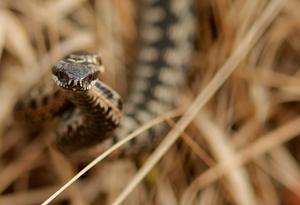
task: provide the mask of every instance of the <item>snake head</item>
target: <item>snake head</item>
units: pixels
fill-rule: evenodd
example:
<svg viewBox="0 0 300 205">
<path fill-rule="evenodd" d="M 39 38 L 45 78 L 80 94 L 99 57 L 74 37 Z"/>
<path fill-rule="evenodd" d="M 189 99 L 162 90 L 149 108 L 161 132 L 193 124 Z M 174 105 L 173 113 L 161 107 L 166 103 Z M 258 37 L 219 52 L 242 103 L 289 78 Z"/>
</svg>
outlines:
<svg viewBox="0 0 300 205">
<path fill-rule="evenodd" d="M 52 68 L 52 77 L 56 84 L 61 87 L 68 90 L 77 91 L 85 91 L 89 90 L 99 77 L 100 74 L 104 72 L 104 68 L 102 65 L 100 57 L 95 54 L 83 53 L 78 54 L 71 54 L 54 64 Z"/>
</svg>

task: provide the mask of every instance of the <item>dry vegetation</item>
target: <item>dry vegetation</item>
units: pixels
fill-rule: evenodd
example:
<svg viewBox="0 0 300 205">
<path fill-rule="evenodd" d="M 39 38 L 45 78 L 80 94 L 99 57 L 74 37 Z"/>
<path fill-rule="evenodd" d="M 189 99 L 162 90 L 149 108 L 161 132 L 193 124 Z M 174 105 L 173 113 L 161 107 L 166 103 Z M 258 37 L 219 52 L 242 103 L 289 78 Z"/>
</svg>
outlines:
<svg viewBox="0 0 300 205">
<path fill-rule="evenodd" d="M 182 93 L 182 105 L 186 110 L 179 110 L 181 117 L 176 125 L 166 116 L 161 116 L 159 120 L 164 120 L 173 128 L 156 150 L 137 165 L 131 159 L 105 160 L 100 162 L 55 199 L 51 204 L 72 204 L 76 205 L 99 204 L 118 204 L 126 197 L 125 204 L 210 204 L 271 205 L 282 204 L 293 205 L 300 204 L 299 136 L 300 132 L 300 76 L 299 72 L 300 60 L 300 3 L 296 0 L 252 0 L 220 1 L 198 0 L 196 9 L 198 20 L 198 29 L 197 49 L 187 74 L 187 85 Z M 40 80 L 49 70 L 51 64 L 70 52 L 81 50 L 100 52 L 107 70 L 104 80 L 124 96 L 128 93 L 126 77 L 134 60 L 137 34 L 136 19 L 138 8 L 136 1 L 112 0 L 93 1 L 77 0 L 57 0 L 53 1 L 29 0 L 0 0 L 0 168 L 0 205 L 21 205 L 40 204 L 78 172 L 86 164 L 65 157 L 51 146 L 51 141 L 54 137 L 55 123 L 50 122 L 45 125 L 43 131 L 33 135 L 24 124 L 14 119 L 13 109 L 18 99 Z"/>
</svg>

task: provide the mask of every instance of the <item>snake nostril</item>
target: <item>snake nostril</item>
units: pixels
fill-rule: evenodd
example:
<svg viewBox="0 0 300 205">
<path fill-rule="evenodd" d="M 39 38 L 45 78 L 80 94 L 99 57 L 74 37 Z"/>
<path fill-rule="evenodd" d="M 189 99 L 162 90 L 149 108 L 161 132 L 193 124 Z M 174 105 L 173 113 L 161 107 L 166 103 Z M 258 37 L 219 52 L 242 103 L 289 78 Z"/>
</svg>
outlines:
<svg viewBox="0 0 300 205">
<path fill-rule="evenodd" d="M 61 71 L 57 73 L 57 75 L 60 81 L 68 82 L 69 78 L 67 74 L 65 72 Z"/>
</svg>

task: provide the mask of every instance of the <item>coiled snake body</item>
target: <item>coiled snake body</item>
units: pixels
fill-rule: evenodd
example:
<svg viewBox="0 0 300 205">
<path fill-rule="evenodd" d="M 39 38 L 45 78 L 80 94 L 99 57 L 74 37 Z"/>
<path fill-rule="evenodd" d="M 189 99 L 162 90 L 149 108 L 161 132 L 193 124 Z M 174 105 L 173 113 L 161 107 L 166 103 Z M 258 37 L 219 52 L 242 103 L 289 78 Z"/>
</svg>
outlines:
<svg viewBox="0 0 300 205">
<path fill-rule="evenodd" d="M 137 127 L 158 115 L 171 109 L 174 105 L 178 96 L 177 89 L 181 86 L 184 79 L 184 68 L 191 56 L 192 50 L 191 40 L 194 34 L 194 17 L 192 13 L 192 0 L 144 0 L 141 4 L 139 39 L 139 47 L 137 57 L 135 73 L 128 98 L 124 106 L 124 115 L 122 121 L 121 116 L 122 103 L 119 95 L 111 88 L 99 80 L 99 76 L 104 70 L 98 55 L 85 53 L 77 54 L 71 54 L 54 65 L 52 69 L 52 75 L 57 87 L 55 92 L 42 103 L 45 108 L 37 113 L 49 112 L 59 113 L 63 110 L 62 119 L 57 132 L 57 143 L 63 152 L 70 152 L 96 144 L 100 142 L 110 145 L 119 140 Z M 162 125 L 148 131 L 125 147 L 128 152 L 136 152 L 154 145 L 159 138 L 158 134 L 163 129 Z M 70 100 L 76 106 L 64 112 L 66 99 Z M 38 103 L 29 103 L 35 105 L 27 112 L 33 112 L 39 109 Z M 120 126 L 113 135 L 113 132 L 121 122 Z"/>
</svg>

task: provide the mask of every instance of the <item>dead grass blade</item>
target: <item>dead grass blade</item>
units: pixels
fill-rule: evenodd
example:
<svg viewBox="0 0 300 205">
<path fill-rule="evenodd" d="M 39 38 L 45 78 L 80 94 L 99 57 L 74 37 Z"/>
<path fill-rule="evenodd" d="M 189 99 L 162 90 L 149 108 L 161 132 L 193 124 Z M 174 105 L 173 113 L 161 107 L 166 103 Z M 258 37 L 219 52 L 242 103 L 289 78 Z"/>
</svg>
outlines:
<svg viewBox="0 0 300 205">
<path fill-rule="evenodd" d="M 231 172 L 240 166 L 261 155 L 286 142 L 296 136 L 300 134 L 300 118 L 297 118 L 285 124 L 264 136 L 261 137 L 253 143 L 236 154 L 235 157 L 220 163 L 214 167 L 208 170 L 195 179 L 193 183 L 187 189 L 182 199 L 182 204 L 191 204 L 196 194 L 200 189 L 205 187 L 209 185 L 217 180 L 225 174 Z"/>
<path fill-rule="evenodd" d="M 5 40 L 7 32 L 7 22 L 6 17 L 7 19 L 6 15 L 1 12 L 0 13 L 0 59 L 1 61 L 2 53 L 4 48 Z"/>
<path fill-rule="evenodd" d="M 274 149 L 270 152 L 270 156 L 266 156 L 265 158 L 258 159 L 255 161 L 258 166 L 265 172 L 288 189 L 293 192 L 300 197 L 300 193 L 297 190 L 299 185 L 300 171 L 299 167 L 297 163 L 286 149 L 282 146 Z"/>
<path fill-rule="evenodd" d="M 28 190 L 21 192 L 11 194 L 1 195 L 0 200 L 0 205 L 16 204 L 21 205 L 27 205 L 38 204 L 42 201 L 48 196 L 52 193 L 59 189 L 62 186 L 58 185 L 50 185 L 39 189 L 29 190 Z M 79 187 L 84 187 L 84 189 L 81 189 L 82 194 L 85 199 L 87 199 L 87 203 L 89 203 L 89 199 L 91 198 L 95 198 L 99 193 L 95 192 L 95 190 L 101 191 L 104 189 L 104 185 L 103 185 L 97 180 L 99 176 L 98 175 L 100 174 L 97 174 L 92 176 L 89 180 L 81 182 L 77 182 Z M 66 192 L 61 194 L 58 198 L 56 198 L 55 202 L 62 200 L 64 200 L 68 198 L 68 193 Z"/>
<path fill-rule="evenodd" d="M 30 66 L 35 65 L 37 60 L 35 54 L 35 52 L 31 44 L 30 39 L 30 38 L 21 22 L 14 15 L 7 11 L 1 15 L 5 13 L 6 17 L 7 33 L 6 38 L 7 49 L 9 50 L 21 60 L 23 65 L 25 69 L 30 69 Z"/>
<path fill-rule="evenodd" d="M 232 159 L 236 155 L 235 151 L 228 141 L 229 136 L 226 136 L 225 131 L 220 128 L 216 125 L 210 120 L 208 115 L 205 111 L 201 111 L 196 118 L 195 122 L 204 134 L 203 136 L 208 143 L 211 151 L 215 158 L 220 162 Z M 234 170 L 226 175 L 228 184 L 229 191 L 235 200 L 236 203 L 241 205 L 246 204 L 253 205 L 257 204 L 257 200 L 255 196 L 253 188 L 250 183 L 248 174 L 244 168 L 240 167 L 240 168 Z M 240 194 L 242 191 L 243 195 Z"/>
<path fill-rule="evenodd" d="M 26 172 L 27 172 L 35 167 L 38 163 L 38 159 L 40 159 L 42 151 L 44 147 L 42 146 L 40 141 L 36 141 L 27 146 L 16 160 L 12 162 L 3 169 L 0 172 L 0 193 L 8 187 L 13 181 Z"/>
<path fill-rule="evenodd" d="M 54 167 L 58 175 L 63 182 L 66 181 L 72 177 L 75 173 L 74 169 L 70 161 L 66 159 L 64 155 L 54 148 L 50 148 L 50 155 L 52 160 L 54 164 Z M 86 205 L 85 201 L 80 190 L 79 186 L 76 184 L 74 184 L 69 190 L 69 195 L 71 199 L 72 204 L 77 205 Z"/>
<path fill-rule="evenodd" d="M 47 13 L 51 14 L 56 13 L 56 17 L 62 17 L 68 15 L 71 11 L 76 9 L 82 5 L 86 0 L 58 0 L 56 1 L 51 1 L 50 0 L 49 5 L 46 6 L 46 10 L 47 10 L 51 11 Z"/>
<path fill-rule="evenodd" d="M 148 160 L 133 179 L 128 185 L 114 201 L 113 205 L 121 204 L 137 185 L 153 167 L 170 147 L 174 144 L 180 134 L 190 123 L 195 117 L 199 111 L 203 106 L 213 95 L 220 87 L 226 80 L 234 70 L 245 57 L 253 46 L 254 45 L 283 8 L 286 1 L 284 0 L 271 1 L 268 6 L 260 17 L 248 33 L 225 63 L 216 74 L 213 78 L 198 96 L 187 111 L 183 116 L 178 122 L 176 128 L 171 130 L 159 146 L 153 153 Z"/>
<path fill-rule="evenodd" d="M 122 140 L 115 144 L 103 153 L 96 158 L 85 167 L 79 172 L 63 186 L 46 200 L 42 204 L 42 205 L 46 205 L 50 203 L 52 201 L 60 194 L 71 185 L 84 174 L 101 161 L 108 156 L 114 151 L 126 143 L 139 135 L 139 134 L 155 125 L 160 123 L 164 121 L 164 116 L 160 116 L 150 121 L 139 128 Z M 183 109 L 179 109 L 172 111 L 164 114 L 164 115 L 170 117 L 168 118 L 173 118 L 178 116 L 183 113 Z"/>
</svg>

